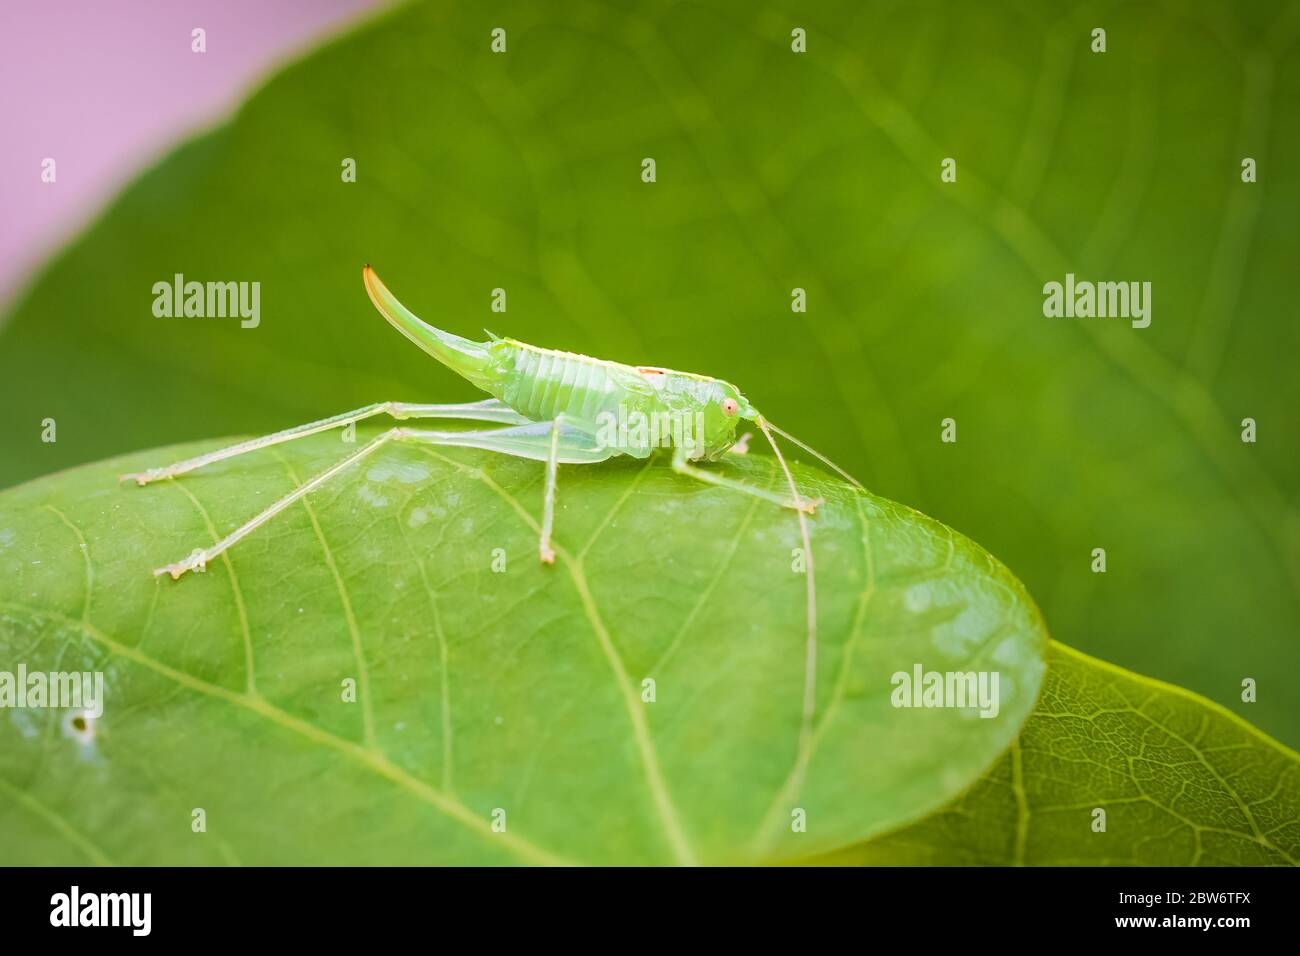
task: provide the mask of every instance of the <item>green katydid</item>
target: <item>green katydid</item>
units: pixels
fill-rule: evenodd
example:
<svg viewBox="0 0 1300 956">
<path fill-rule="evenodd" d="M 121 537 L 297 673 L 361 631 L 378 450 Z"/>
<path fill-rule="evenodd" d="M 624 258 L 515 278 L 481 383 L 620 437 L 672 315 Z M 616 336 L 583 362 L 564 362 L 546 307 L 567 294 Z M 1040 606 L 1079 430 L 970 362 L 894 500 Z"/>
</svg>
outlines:
<svg viewBox="0 0 1300 956">
<path fill-rule="evenodd" d="M 153 572 L 177 579 L 188 571 L 197 570 L 300 499 L 391 441 L 473 448 L 545 462 L 546 476 L 538 555 L 543 563 L 553 564 L 556 554 L 551 542 L 558 464 L 595 464 L 617 455 L 650 456 L 654 443 L 608 441 L 601 426 L 615 416 L 697 423 L 695 428 L 668 428 L 661 443 L 673 447 L 672 466 L 680 474 L 795 509 L 800 526 L 807 579 L 809 681 L 815 656 L 815 589 L 808 519 L 820 502 L 801 495 L 772 433 L 778 434 L 810 453 L 860 489 L 855 479 L 804 443 L 767 421 L 734 385 L 714 377 L 652 367 L 634 366 L 539 347 L 492 335 L 488 342 L 472 341 L 431 326 L 403 307 L 367 264 L 362 272 L 366 290 L 375 307 L 401 334 L 493 398 L 466 404 L 378 403 L 214 451 L 164 467 L 122 476 L 141 485 L 188 472 L 208 464 L 384 414 L 396 419 L 465 419 L 505 426 L 486 430 L 444 431 L 392 427 L 274 503 L 210 547 L 194 551 L 190 556 Z M 752 421 L 765 435 L 785 476 L 789 497 L 699 467 L 695 461 L 715 462 L 738 446 L 736 427 L 740 419 Z"/>
</svg>

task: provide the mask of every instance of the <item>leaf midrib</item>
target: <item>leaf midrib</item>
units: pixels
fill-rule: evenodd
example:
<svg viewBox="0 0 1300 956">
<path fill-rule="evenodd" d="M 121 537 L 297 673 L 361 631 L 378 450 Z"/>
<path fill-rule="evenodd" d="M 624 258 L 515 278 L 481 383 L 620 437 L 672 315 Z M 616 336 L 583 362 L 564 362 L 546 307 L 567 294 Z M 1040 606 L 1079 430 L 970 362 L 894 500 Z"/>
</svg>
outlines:
<svg viewBox="0 0 1300 956">
<path fill-rule="evenodd" d="M 88 621 L 82 621 L 57 612 L 38 609 L 14 602 L 0 602 L 0 607 L 25 614 L 34 619 L 46 619 L 80 631 L 115 655 L 151 670 L 188 689 L 242 708 L 259 715 L 280 727 L 344 754 L 363 766 L 386 778 L 486 839 L 504 844 L 521 859 L 532 863 L 556 866 L 571 866 L 577 863 L 539 847 L 511 832 L 493 832 L 491 826 L 458 800 L 429 785 L 394 763 L 382 752 L 352 742 L 296 717 L 273 704 L 258 693 L 237 692 L 194 676 L 164 663 L 113 638 Z"/>
</svg>

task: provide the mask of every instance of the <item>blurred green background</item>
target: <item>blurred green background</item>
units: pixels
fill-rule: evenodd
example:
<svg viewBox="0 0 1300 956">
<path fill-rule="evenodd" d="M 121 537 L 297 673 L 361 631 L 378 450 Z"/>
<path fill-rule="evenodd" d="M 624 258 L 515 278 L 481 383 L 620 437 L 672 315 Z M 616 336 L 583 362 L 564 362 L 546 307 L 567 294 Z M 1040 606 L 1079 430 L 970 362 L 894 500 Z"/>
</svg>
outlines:
<svg viewBox="0 0 1300 956">
<path fill-rule="evenodd" d="M 412 4 L 377 19 L 273 78 L 224 128 L 185 144 L 137 181 L 14 302 L 0 332 L 0 485 L 122 452 L 189 439 L 269 431 L 382 399 L 468 401 L 473 391 L 388 329 L 365 300 L 359 270 L 367 260 L 418 314 L 463 335 L 480 329 L 613 359 L 706 372 L 734 380 L 766 414 L 858 475 L 873 491 L 921 509 L 984 544 L 1028 584 L 1058 641 L 1206 694 L 1292 745 L 1300 744 L 1300 520 L 1294 279 L 1300 202 L 1300 5 L 1277 3 L 562 3 Z M 1083 279 L 1152 282 L 1152 323 L 1043 317 L 1041 287 L 1069 271 Z M 178 273 L 191 280 L 261 282 L 261 325 L 242 330 L 237 319 L 154 318 L 152 285 Z M 1240 702 L 1244 677 L 1259 681 L 1258 703 Z M 507 29 L 507 53 L 489 51 L 492 28 Z M 1242 418 L 1258 421 L 1258 443 L 1240 441 Z M 1258 183 L 1241 182 L 1242 158 L 1258 161 Z M 940 182 L 942 158 L 957 159 L 957 182 Z M 940 442 L 940 421 L 956 419 L 958 442 Z M 791 52 L 792 28 L 807 30 L 807 53 Z M 488 309 L 496 287 L 507 290 L 507 314 Z M 807 290 L 807 313 L 790 311 L 793 288 Z M 1095 547 L 1107 549 L 1107 573 L 1090 572 Z M 1107 52 L 1090 52 L 1094 27 L 1107 30 Z M 642 158 L 656 159 L 657 182 L 641 182 Z M 43 419 L 56 419 L 58 442 L 41 442 Z M 341 180 L 343 159 L 356 159 L 356 183 Z"/>
</svg>

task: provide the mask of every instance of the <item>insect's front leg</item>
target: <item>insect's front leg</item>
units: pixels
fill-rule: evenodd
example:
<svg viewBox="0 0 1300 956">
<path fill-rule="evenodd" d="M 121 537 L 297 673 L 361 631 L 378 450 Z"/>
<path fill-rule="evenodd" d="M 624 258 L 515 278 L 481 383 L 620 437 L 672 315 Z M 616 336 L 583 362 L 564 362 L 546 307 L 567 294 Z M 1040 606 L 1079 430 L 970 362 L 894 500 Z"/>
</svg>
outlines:
<svg viewBox="0 0 1300 956">
<path fill-rule="evenodd" d="M 801 511 L 807 514 L 814 514 L 817 506 L 823 502 L 819 499 L 810 499 L 799 496 L 797 500 L 763 489 L 755 487 L 745 482 L 717 474 L 692 464 L 686 457 L 686 448 L 679 447 L 674 450 L 672 466 L 676 472 L 716 486 L 730 489 L 768 501 L 781 506 Z"/>
</svg>

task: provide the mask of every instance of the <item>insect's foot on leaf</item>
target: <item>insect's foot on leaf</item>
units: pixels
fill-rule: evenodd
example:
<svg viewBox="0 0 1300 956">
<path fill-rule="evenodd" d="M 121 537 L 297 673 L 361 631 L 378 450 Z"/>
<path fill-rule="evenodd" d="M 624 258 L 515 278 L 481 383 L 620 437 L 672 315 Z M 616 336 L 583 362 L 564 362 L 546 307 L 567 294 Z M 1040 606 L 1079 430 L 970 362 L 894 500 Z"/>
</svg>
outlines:
<svg viewBox="0 0 1300 956">
<path fill-rule="evenodd" d="M 202 549 L 198 549 L 183 561 L 170 564 L 166 566 L 153 570 L 153 576 L 158 577 L 164 574 L 170 575 L 173 580 L 177 580 L 186 572 L 192 570 L 199 573 L 206 572 L 206 554 Z"/>
<path fill-rule="evenodd" d="M 721 475 L 732 487 L 700 490 L 667 467 L 573 467 L 558 529 L 531 519 L 541 468 L 462 453 L 492 476 L 488 485 L 459 462 L 395 443 L 383 455 L 392 470 L 345 468 L 312 528 L 305 514 L 247 531 L 249 511 L 284 495 L 290 475 L 319 474 L 340 460 L 335 437 L 324 435 L 212 472 L 186 495 L 106 492 L 127 461 L 90 465 L 0 492 L 0 656 L 53 672 L 94 645 L 109 663 L 105 699 L 127 704 L 109 734 L 96 730 L 94 758 L 110 771 L 92 789 L 71 787 L 65 816 L 107 853 L 122 856 L 114 826 L 132 825 L 151 837 L 128 854 L 134 862 L 231 862 L 218 850 L 196 850 L 186 827 L 152 828 L 159 796 L 129 771 L 141 760 L 165 779 L 213 780 L 226 801 L 258 803 L 258 819 L 237 813 L 223 836 L 243 863 L 546 864 L 782 863 L 858 846 L 873 834 L 895 831 L 964 792 L 1008 749 L 1038 696 L 1047 632 L 1020 583 L 974 543 L 904 506 L 843 487 L 800 463 L 792 463 L 793 491 L 766 455 L 734 456 Z M 288 720 L 240 690 L 255 684 L 285 702 L 320 701 L 362 658 L 392 662 L 412 653 L 407 640 L 454 648 L 454 684 L 403 679 L 403 667 L 370 666 L 375 746 L 402 752 L 402 772 L 414 780 L 446 779 L 447 791 L 399 786 L 370 756 L 346 742 L 351 722 Z M 822 647 L 889 647 L 883 666 L 852 672 L 872 689 L 816 714 L 817 752 L 801 780 L 809 576 L 791 572 L 798 527 L 781 503 L 815 498 L 826 495 L 816 519 L 817 635 Z M 888 674 L 919 664 L 929 671 L 998 669 L 997 716 L 978 720 L 957 708 L 895 708 Z M 660 727 L 643 672 L 668 653 L 686 655 L 672 671 L 691 700 L 688 715 L 727 756 L 726 773 L 703 775 L 696 747 Z M 61 772 L 75 774 L 88 753 L 53 734 L 34 740 L 0 714 L 0 780 L 54 781 Z M 442 793 L 490 790 L 498 776 L 527 782 L 538 812 L 516 809 L 508 843 Z M 431 705 L 501 718 L 512 746 L 494 732 L 427 736 L 436 745 L 404 750 L 402 732 L 427 716 Z M 0 863 L 48 862 L 52 844 L 45 830 L 0 826 Z M 413 522 L 409 501 L 412 476 L 456 506 Z M 227 445 L 225 439 L 152 451 L 150 460 L 188 462 Z M 963 643 L 932 651 L 949 614 L 961 614 Z M 338 807 L 357 800 L 384 812 L 339 826 Z M 93 572 L 90 620 L 64 620 L 85 593 L 86 565 Z M 790 827 L 795 803 L 808 809 L 815 845 Z M 564 811 L 577 790 L 594 795 L 579 819 Z M 495 550 L 526 559 L 497 572 L 487 558 Z M 545 649 L 545 672 L 509 653 Z M 461 603 L 441 603 L 435 623 L 429 597 L 446 593 Z M 870 739 L 871 773 L 860 773 L 864 739 Z M 889 614 L 858 614 L 864 596 Z M 169 646 L 148 647 L 157 634 L 177 635 Z M 1053 792 L 1066 807 L 1090 798 Z M 576 558 L 582 540 L 593 541 L 590 557 Z M 719 614 L 692 613 L 702 599 Z M 1001 660 L 980 656 L 991 640 Z M 238 581 L 221 567 L 229 552 Z M 1267 795 L 1277 778 L 1251 788 Z M 570 641 L 546 640 L 573 627 Z M 963 846 L 939 859 L 963 860 Z M 205 563 L 213 578 L 190 576 Z"/>
<path fill-rule="evenodd" d="M 119 476 L 119 482 L 124 482 L 134 480 L 138 486 L 143 486 L 160 477 L 155 470 L 152 469 L 144 472 L 123 474 Z"/>
<path fill-rule="evenodd" d="M 556 556 L 555 551 L 547 545 L 540 545 L 539 552 L 540 561 L 545 564 L 554 564 Z"/>
<path fill-rule="evenodd" d="M 784 506 L 792 509 L 801 511 L 809 515 L 814 515 L 817 508 L 825 503 L 825 498 L 807 499 L 802 498 L 797 501 L 791 499 L 787 499 L 783 503 Z"/>
</svg>

